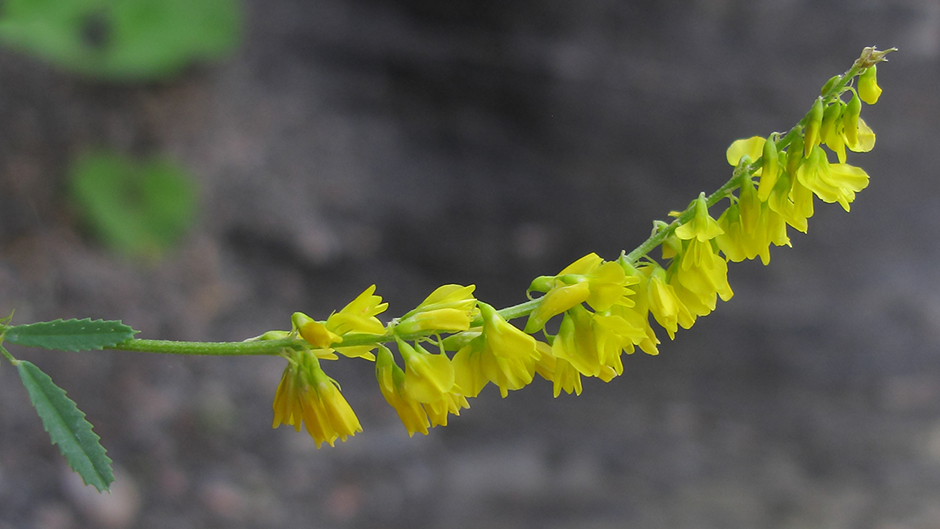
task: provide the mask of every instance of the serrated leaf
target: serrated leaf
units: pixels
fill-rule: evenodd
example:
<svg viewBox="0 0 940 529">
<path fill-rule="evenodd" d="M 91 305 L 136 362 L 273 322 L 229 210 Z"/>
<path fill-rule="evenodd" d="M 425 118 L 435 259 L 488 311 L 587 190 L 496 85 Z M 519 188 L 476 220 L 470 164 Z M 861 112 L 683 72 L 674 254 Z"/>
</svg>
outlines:
<svg viewBox="0 0 940 529">
<path fill-rule="evenodd" d="M 132 338 L 136 331 L 119 321 L 92 320 L 87 318 L 80 320 L 75 319 L 36 323 L 9 327 L 4 336 L 4 340 L 17 345 L 39 347 L 64 351 L 98 350 L 121 343 Z"/>
<path fill-rule="evenodd" d="M 28 392 L 31 401 L 42 421 L 45 429 L 49 434 L 52 443 L 57 445 L 71 468 L 81 476 L 85 484 L 93 486 L 100 491 L 108 490 L 110 485 L 114 480 L 110 459 L 99 442 L 100 438 L 93 432 L 91 424 L 85 420 L 85 414 L 79 410 L 74 402 L 66 396 L 66 392 L 54 384 L 50 377 L 29 361 L 17 361 L 17 368 L 21 379 Z"/>
</svg>

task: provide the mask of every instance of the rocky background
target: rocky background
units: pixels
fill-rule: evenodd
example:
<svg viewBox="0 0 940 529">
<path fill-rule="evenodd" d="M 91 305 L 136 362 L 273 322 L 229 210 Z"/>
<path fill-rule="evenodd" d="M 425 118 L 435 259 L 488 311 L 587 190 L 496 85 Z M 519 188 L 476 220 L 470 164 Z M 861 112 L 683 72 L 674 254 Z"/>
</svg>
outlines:
<svg viewBox="0 0 940 529">
<path fill-rule="evenodd" d="M 609 384 L 589 380 L 582 396 L 553 398 L 543 380 L 502 400 L 491 387 L 447 427 L 410 439 L 375 387 L 371 365 L 348 360 L 327 366 L 360 417 L 365 431 L 337 447 L 317 450 L 307 435 L 270 427 L 271 402 L 284 362 L 276 358 L 181 358 L 122 352 L 71 353 L 12 350 L 47 371 L 85 411 L 115 462 L 118 479 L 111 495 L 96 495 L 69 472 L 30 408 L 14 369 L 0 365 L 0 529 L 338 527 L 387 528 L 806 528 L 930 529 L 940 526 L 940 224 L 938 220 L 940 3 L 935 0 L 622 2 L 361 0 L 269 0 L 246 2 L 244 43 L 227 62 L 199 66 L 166 83 L 112 85 L 85 80 L 6 49 L 0 53 L 0 315 L 16 309 L 16 323 L 75 317 L 122 319 L 150 339 L 237 340 L 285 327 L 296 309 L 322 319 L 374 282 L 391 307 L 386 317 L 401 315 L 441 283 L 475 283 L 479 297 L 498 306 L 519 302 L 532 276 L 553 273 L 591 250 L 611 259 L 645 239 L 652 222 L 730 177 L 724 150 L 733 139 L 787 129 L 803 115 L 827 78 L 848 68 L 865 45 L 901 48 L 879 71 L 883 100 L 862 114 L 879 136 L 874 152 L 849 158 L 873 176 L 847 215 L 836 205 L 818 205 L 807 236 L 790 231 L 794 248 L 776 248 L 769 268 L 753 262 L 730 266 L 735 297 L 651 356 L 625 357 L 626 373 Z M 154 264 L 115 256 L 84 230 L 64 188 L 72 156 L 100 145 L 136 155 L 168 153 L 197 176 L 201 199 L 199 222 L 179 247 Z"/>
</svg>

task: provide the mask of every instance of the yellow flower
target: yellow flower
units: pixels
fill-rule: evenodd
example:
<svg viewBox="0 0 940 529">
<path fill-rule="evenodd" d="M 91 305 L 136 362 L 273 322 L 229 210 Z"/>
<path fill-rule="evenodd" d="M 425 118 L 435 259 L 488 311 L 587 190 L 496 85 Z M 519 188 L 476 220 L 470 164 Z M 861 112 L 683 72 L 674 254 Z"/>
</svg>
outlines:
<svg viewBox="0 0 940 529">
<path fill-rule="evenodd" d="M 767 232 L 770 242 L 776 246 L 792 246 L 787 233 L 787 223 L 785 217 L 775 212 L 767 203 L 763 203 L 761 215 L 767 228 Z"/>
<path fill-rule="evenodd" d="M 419 345 L 413 347 L 400 339 L 396 338 L 400 354 L 404 358 L 406 366 L 403 384 L 403 389 L 410 397 L 422 403 L 430 403 L 442 400 L 444 396 L 453 390 L 455 385 L 455 375 L 453 366 L 449 358 L 442 354 L 432 354 Z"/>
<path fill-rule="evenodd" d="M 854 201 L 855 193 L 867 187 L 869 179 L 868 175 L 860 168 L 845 164 L 830 164 L 827 159 L 825 153 L 820 150 L 814 152 L 800 167 L 796 174 L 800 183 L 810 190 L 823 201 L 829 203 L 839 202 L 846 211 L 850 210 L 849 204 Z"/>
<path fill-rule="evenodd" d="M 684 324 L 680 323 L 684 328 L 689 328 L 700 317 L 710 314 L 715 308 L 717 297 L 716 293 L 699 293 L 691 291 L 682 284 L 673 270 L 678 267 L 678 263 L 674 263 L 667 272 L 668 280 L 668 285 L 673 289 L 673 293 L 683 305 L 691 317 Z"/>
<path fill-rule="evenodd" d="M 536 345 L 541 356 L 536 364 L 535 369 L 539 376 L 552 383 L 552 392 L 556 398 L 563 391 L 569 394 L 573 393 L 577 395 L 581 395 L 581 374 L 565 358 L 555 358 L 556 346 L 539 341 Z M 562 347 L 560 342 L 557 347 Z"/>
<path fill-rule="evenodd" d="M 489 382 L 483 364 L 482 345 L 484 340 L 481 335 L 459 349 L 452 359 L 455 375 L 455 383 L 467 397 L 476 397 Z"/>
<path fill-rule="evenodd" d="M 687 329 L 694 323 L 694 318 L 687 308 L 678 297 L 673 286 L 669 285 L 666 279 L 666 272 L 657 264 L 646 264 L 638 269 L 649 277 L 648 288 L 649 310 L 653 315 L 655 319 L 667 332 L 672 340 L 679 325 Z"/>
<path fill-rule="evenodd" d="M 734 295 L 727 280 L 727 265 L 725 260 L 718 256 L 711 242 L 703 242 L 693 239 L 682 256 L 676 273 L 680 281 L 686 288 L 703 295 L 712 295 L 716 293 L 726 302 Z"/>
<path fill-rule="evenodd" d="M 459 409 L 470 407 L 467 400 L 453 383 L 450 390 L 440 392 L 437 397 L 429 402 L 422 402 L 416 399 L 406 387 L 407 374 L 395 363 L 390 350 L 380 345 L 376 362 L 376 374 L 380 389 L 387 402 L 395 409 L 410 436 L 417 432 L 427 435 L 429 427 L 441 425 L 446 427 L 448 414 L 459 415 Z M 421 352 L 416 351 L 412 354 L 429 354 L 423 348 Z"/>
<path fill-rule="evenodd" d="M 550 370 L 543 368 L 542 376 L 553 383 L 553 395 L 557 398 L 563 390 L 569 394 L 574 393 L 579 396 L 582 391 L 581 373 L 566 359 L 573 355 L 571 350 L 577 347 L 574 341 L 573 323 L 567 315 L 562 322 L 562 326 L 552 342 L 549 353 L 543 355 L 545 367 L 550 366 Z M 566 331 L 564 335 L 560 332 L 563 327 Z"/>
<path fill-rule="evenodd" d="M 615 306 L 609 309 L 609 313 L 623 318 L 632 326 L 643 330 L 643 336 L 634 341 L 634 345 L 638 346 L 649 355 L 659 355 L 657 345 L 660 343 L 649 321 L 649 299 L 648 288 L 649 278 L 634 267 L 621 258 L 620 263 L 624 268 L 627 274 L 641 279 L 636 286 L 635 304 L 633 307 Z M 633 352 L 628 349 L 628 353 Z"/>
<path fill-rule="evenodd" d="M 726 159 L 731 166 L 737 167 L 745 157 L 747 163 L 757 160 L 762 154 L 765 139 L 758 136 L 748 138 L 740 139 L 733 142 L 726 151 Z"/>
<path fill-rule="evenodd" d="M 590 285 L 586 282 L 581 282 L 570 285 L 555 286 L 539 299 L 539 306 L 531 312 L 524 329 L 528 333 L 534 333 L 543 328 L 548 321 L 555 316 L 564 312 L 569 309 L 586 301 L 590 294 Z"/>
<path fill-rule="evenodd" d="M 597 311 L 604 311 L 617 304 L 631 306 L 634 302 L 629 298 L 634 292 L 627 287 L 637 283 L 640 279 L 626 275 L 622 267 L 617 262 L 606 262 L 592 252 L 568 266 L 555 276 L 542 276 L 533 281 L 528 291 L 547 292 L 539 300 L 539 306 L 531 312 L 525 328 L 525 333 L 534 333 L 541 329 L 551 318 L 575 306 L 585 302 Z"/>
<path fill-rule="evenodd" d="M 750 178 L 746 178 L 740 188 L 739 204 L 741 213 L 740 218 L 745 241 L 746 258 L 753 259 L 759 255 L 764 265 L 769 264 L 769 243 L 766 226 L 762 219 L 763 204 L 760 200 Z"/>
<path fill-rule="evenodd" d="M 410 436 L 417 432 L 427 435 L 430 424 L 426 411 L 418 401 L 410 397 L 403 388 L 405 373 L 395 362 L 389 349 L 380 344 L 376 361 L 376 375 L 382 395 L 385 399 L 395 410 Z"/>
<path fill-rule="evenodd" d="M 506 397 L 509 390 L 516 390 L 530 384 L 535 371 L 535 364 L 541 355 L 536 348 L 536 340 L 510 324 L 490 305 L 480 302 L 479 306 L 483 317 L 483 327 L 482 334 L 459 350 L 453 360 L 455 366 L 457 383 L 468 397 L 476 397 L 488 381 L 495 383 L 500 389 L 501 396 Z"/>
<path fill-rule="evenodd" d="M 786 232 L 786 223 L 784 217 L 774 211 L 771 202 L 779 203 L 779 197 L 776 193 L 789 193 L 783 189 L 773 191 L 767 202 L 761 202 L 754 189 L 753 183 L 747 179 L 741 186 L 739 199 L 730 206 L 719 218 L 718 222 L 725 233 L 717 237 L 715 241 L 728 260 L 738 262 L 760 256 L 763 264 L 768 265 L 770 260 L 769 245 L 790 245 Z M 786 207 L 793 209 L 787 197 Z M 786 183 L 783 187 L 788 188 L 790 184 Z"/>
<path fill-rule="evenodd" d="M 371 361 L 375 359 L 371 351 L 375 345 L 342 347 L 334 347 L 343 341 L 343 336 L 349 334 L 384 334 L 385 330 L 384 326 L 375 316 L 387 309 L 388 303 L 382 303 L 382 297 L 374 295 L 375 285 L 371 285 L 355 299 L 338 312 L 332 313 L 325 322 L 318 322 L 303 313 L 294 313 L 292 320 L 294 330 L 316 349 L 329 354 L 334 350 L 348 357 L 361 357 Z M 335 355 L 320 357 L 335 359 Z"/>
<path fill-rule="evenodd" d="M 872 65 L 865 70 L 858 78 L 858 93 L 861 99 L 866 103 L 870 105 L 876 104 L 883 90 L 877 84 L 877 70 L 876 65 Z"/>
<path fill-rule="evenodd" d="M 296 312 L 291 317 L 293 330 L 298 334 L 308 343 L 313 347 L 313 351 L 317 357 L 324 359 L 335 360 L 338 358 L 334 353 L 331 345 L 343 341 L 341 337 L 331 331 L 322 323 L 314 320 L 305 314 L 300 312 Z"/>
<path fill-rule="evenodd" d="M 553 374 L 555 370 L 556 360 L 552 352 L 552 346 L 545 342 L 537 341 L 536 344 L 536 348 L 540 355 L 540 356 L 535 365 L 535 371 L 544 379 L 549 381 L 553 380 Z"/>
<path fill-rule="evenodd" d="M 792 204 L 792 210 L 789 216 L 779 211 L 777 212 L 785 217 L 788 224 L 805 233 L 807 230 L 807 219 L 813 216 L 814 212 L 814 195 L 812 191 L 800 182 L 795 174 L 790 178 L 791 186 L 788 196 Z M 773 202 L 771 202 L 771 209 L 773 209 Z"/>
<path fill-rule="evenodd" d="M 581 306 L 576 306 L 566 312 L 552 346 L 560 342 L 561 347 L 552 349 L 557 359 L 562 359 L 567 361 L 584 376 L 597 376 L 601 370 L 600 356 L 597 350 L 597 340 L 591 322 L 593 315 Z"/>
<path fill-rule="evenodd" d="M 574 393 L 579 396 L 582 392 L 582 385 L 581 376 L 578 370 L 569 362 L 562 358 L 556 357 L 555 362 L 555 369 L 552 380 L 553 384 L 553 396 L 557 398 L 562 390 L 568 394 Z M 555 350 L 553 345 L 553 351 Z"/>
<path fill-rule="evenodd" d="M 858 118 L 855 128 L 855 141 L 849 141 L 847 133 L 845 145 L 854 152 L 868 152 L 873 149 L 876 139 L 876 135 L 863 119 Z M 844 164 L 844 159 L 840 158 L 840 162 Z"/>
<path fill-rule="evenodd" d="M 383 324 L 376 318 L 377 314 L 384 312 L 389 305 L 382 302 L 382 298 L 374 293 L 377 287 L 373 284 L 338 312 L 331 314 L 326 323 L 327 327 L 340 335 L 353 333 L 374 334 L 383 334 L 385 330 Z"/>
<path fill-rule="evenodd" d="M 840 161 L 844 162 L 846 157 L 845 150 L 844 124 L 843 117 L 846 105 L 841 99 L 837 99 L 825 107 L 823 120 L 819 134 L 821 143 L 826 145 L 838 155 Z"/>
<path fill-rule="evenodd" d="M 409 335 L 425 331 L 444 332 L 458 332 L 468 330 L 471 322 L 475 316 L 476 308 L 476 300 L 471 296 L 476 286 L 445 285 L 438 288 L 413 310 L 404 315 L 395 327 L 395 332 L 400 335 Z"/>
<path fill-rule="evenodd" d="M 709 241 L 722 233 L 722 229 L 718 224 L 716 220 L 711 217 L 708 212 L 708 207 L 704 193 L 701 193 L 698 199 L 694 200 L 694 215 L 691 220 L 680 226 L 675 230 L 675 235 L 682 240 L 696 239 L 702 242 Z"/>
<path fill-rule="evenodd" d="M 622 312 L 632 310 L 624 307 L 620 312 L 612 309 L 603 313 L 596 313 L 592 319 L 592 325 L 595 335 L 598 358 L 604 372 L 604 367 L 609 367 L 612 373 L 618 376 L 623 373 L 623 365 L 620 357 L 623 352 L 632 353 L 635 345 L 648 339 L 645 327 L 638 327 L 624 317 Z"/>
<path fill-rule="evenodd" d="M 698 316 L 705 316 L 715 309 L 718 294 L 725 300 L 729 299 L 733 294 L 727 281 L 727 262 L 717 255 L 711 242 L 701 242 L 695 239 L 689 241 L 686 250 L 679 259 L 673 261 L 666 273 L 666 288 L 662 289 L 678 299 L 681 310 L 676 316 L 676 323 L 684 328 L 690 328 Z"/>
<path fill-rule="evenodd" d="M 823 129 L 823 142 L 836 153 L 840 163 L 845 163 L 847 158 L 845 151 L 846 147 L 854 152 L 869 152 L 875 146 L 875 134 L 859 116 L 861 102 L 856 94 L 855 93 L 847 106 L 840 102 L 833 105 L 829 108 L 838 108 L 843 110 L 842 114 L 833 120 L 832 126 Z"/>
<path fill-rule="evenodd" d="M 469 404 L 465 396 L 459 391 L 450 391 L 442 396 L 442 398 L 434 402 L 423 404 L 430 420 L 432 426 L 447 426 L 448 420 L 448 415 L 451 414 L 459 416 L 460 409 L 469 408 Z"/>
<path fill-rule="evenodd" d="M 315 355 L 309 349 L 292 353 L 277 390 L 273 405 L 274 416 L 273 427 L 277 428 L 281 424 L 293 425 L 296 431 L 300 431 L 302 423 L 319 448 L 324 441 L 333 446 L 337 437 L 343 441 L 362 429 L 357 417 L 340 392 L 338 384 L 323 372 Z"/>
<path fill-rule="evenodd" d="M 747 259 L 746 236 L 744 232 L 739 203 L 735 200 L 719 217 L 717 221 L 723 232 L 715 238 L 716 243 L 728 260 L 735 262 L 740 262 Z"/>
</svg>

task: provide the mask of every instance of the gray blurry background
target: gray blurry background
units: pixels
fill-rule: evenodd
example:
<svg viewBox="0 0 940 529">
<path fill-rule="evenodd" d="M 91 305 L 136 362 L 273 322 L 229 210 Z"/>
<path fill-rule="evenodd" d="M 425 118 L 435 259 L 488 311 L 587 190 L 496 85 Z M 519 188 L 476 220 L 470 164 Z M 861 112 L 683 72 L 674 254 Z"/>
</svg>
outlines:
<svg viewBox="0 0 940 529">
<path fill-rule="evenodd" d="M 337 447 L 317 450 L 309 436 L 271 427 L 271 402 L 284 362 L 277 358 L 181 358 L 121 352 L 69 353 L 15 349 L 14 354 L 38 364 L 80 404 L 117 464 L 114 494 L 99 496 L 79 486 L 48 439 L 10 365 L 0 365 L 0 528 L 140 527 L 583 528 L 935 528 L 940 526 L 940 300 L 937 179 L 940 64 L 940 4 L 937 0 L 620 2 L 614 1 L 271 0 L 246 2 L 244 43 L 228 61 L 194 67 L 167 83 L 112 85 L 85 80 L 5 49 L 0 54 L 0 315 L 16 309 L 16 323 L 84 316 L 123 320 L 149 338 L 234 341 L 288 326 L 293 310 L 324 318 L 374 282 L 391 307 L 386 317 L 401 315 L 441 283 L 475 283 L 479 298 L 500 306 L 521 301 L 532 276 L 552 273 L 591 250 L 611 259 L 645 239 L 653 221 L 731 176 L 723 152 L 735 138 L 786 130 L 799 120 L 827 78 L 848 68 L 865 45 L 901 48 L 879 71 L 883 100 L 862 114 L 879 136 L 874 152 L 849 158 L 873 176 L 848 213 L 819 201 L 807 236 L 791 231 L 794 248 L 775 248 L 770 267 L 748 262 L 729 267 L 735 298 L 662 347 L 660 357 L 626 356 L 624 375 L 608 384 L 587 380 L 582 397 L 551 398 L 551 386 L 540 380 L 503 400 L 491 387 L 447 427 L 410 439 L 375 387 L 371 364 L 346 360 L 326 365 L 359 415 L 365 431 Z M 166 152 L 196 175 L 201 195 L 199 222 L 180 246 L 155 264 L 139 264 L 109 252 L 83 230 L 63 188 L 71 157 L 99 145 L 136 155 Z"/>
</svg>

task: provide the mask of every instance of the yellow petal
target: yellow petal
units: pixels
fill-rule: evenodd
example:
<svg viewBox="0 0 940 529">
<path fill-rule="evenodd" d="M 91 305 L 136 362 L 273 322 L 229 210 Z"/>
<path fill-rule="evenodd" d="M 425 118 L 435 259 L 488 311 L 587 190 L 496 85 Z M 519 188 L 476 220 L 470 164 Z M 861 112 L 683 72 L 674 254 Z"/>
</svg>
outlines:
<svg viewBox="0 0 940 529">
<path fill-rule="evenodd" d="M 741 158 L 745 155 L 749 157 L 751 161 L 756 160 L 761 156 L 766 138 L 755 136 L 750 138 L 736 140 L 729 147 L 726 152 L 726 158 L 729 164 L 736 167 L 740 162 Z"/>
</svg>

